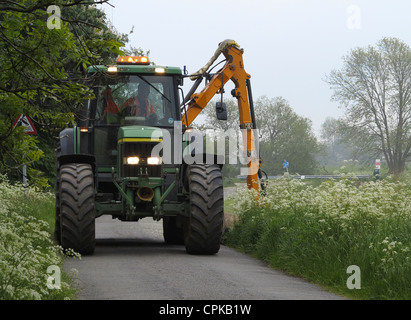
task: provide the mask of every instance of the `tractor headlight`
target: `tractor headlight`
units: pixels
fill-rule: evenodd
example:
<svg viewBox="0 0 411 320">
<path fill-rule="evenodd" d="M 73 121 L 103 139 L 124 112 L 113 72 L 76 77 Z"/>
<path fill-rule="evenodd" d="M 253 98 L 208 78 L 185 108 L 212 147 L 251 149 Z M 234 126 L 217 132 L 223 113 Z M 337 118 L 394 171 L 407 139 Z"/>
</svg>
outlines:
<svg viewBox="0 0 411 320">
<path fill-rule="evenodd" d="M 161 164 L 161 160 L 162 161 L 160 157 L 150 157 L 148 158 L 147 159 L 147 164 L 150 165 L 157 165 Z"/>
<path fill-rule="evenodd" d="M 127 157 L 125 162 L 127 163 L 125 164 L 132 165 L 136 165 L 138 164 L 140 160 L 139 157 L 133 156 L 135 157 Z"/>
</svg>

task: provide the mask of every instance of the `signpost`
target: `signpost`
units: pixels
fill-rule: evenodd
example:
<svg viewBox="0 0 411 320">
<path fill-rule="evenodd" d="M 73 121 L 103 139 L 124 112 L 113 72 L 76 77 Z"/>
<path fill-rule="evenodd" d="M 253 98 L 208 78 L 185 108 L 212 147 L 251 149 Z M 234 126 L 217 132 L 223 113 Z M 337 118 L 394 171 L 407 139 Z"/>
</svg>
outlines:
<svg viewBox="0 0 411 320">
<path fill-rule="evenodd" d="M 31 120 L 27 115 L 21 114 L 16 119 L 13 124 L 13 128 L 14 128 L 21 125 L 25 127 L 24 132 L 27 134 L 37 134 L 37 131 L 33 124 Z M 27 169 L 26 164 L 23 164 L 23 169 L 22 167 L 23 173 L 23 182 L 24 192 L 26 192 L 27 184 Z"/>
<path fill-rule="evenodd" d="M 18 117 L 17 117 L 13 125 L 13 129 L 14 128 L 17 126 L 21 125 L 25 127 L 24 132 L 27 134 L 37 134 L 37 131 L 33 124 L 31 120 L 27 115 L 22 114 Z"/>
<path fill-rule="evenodd" d="M 376 159 L 376 163 L 374 171 L 375 182 L 377 180 L 379 180 L 380 176 L 380 167 L 381 163 L 380 159 Z"/>
<path fill-rule="evenodd" d="M 376 169 L 380 169 L 380 163 L 381 165 L 380 159 L 376 159 Z"/>
</svg>

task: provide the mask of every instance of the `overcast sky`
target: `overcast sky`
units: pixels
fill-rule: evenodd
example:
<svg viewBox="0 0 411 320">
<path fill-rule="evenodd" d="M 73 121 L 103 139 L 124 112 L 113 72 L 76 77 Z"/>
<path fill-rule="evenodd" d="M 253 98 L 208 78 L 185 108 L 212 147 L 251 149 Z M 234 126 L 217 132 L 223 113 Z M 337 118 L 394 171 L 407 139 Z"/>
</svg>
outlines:
<svg viewBox="0 0 411 320">
<path fill-rule="evenodd" d="M 354 48 L 374 45 L 384 37 L 397 37 L 411 46 L 411 1 L 407 0 L 212 0 L 109 0 L 114 7 L 107 5 L 102 6 L 108 17 L 119 32 L 128 34 L 134 25 L 134 31 L 130 36 L 130 45 L 150 51 L 150 58 L 158 64 L 182 67 L 187 66 L 189 73 L 195 72 L 207 62 L 223 39 L 234 39 L 245 51 L 243 57 L 246 71 L 250 74 L 254 100 L 264 95 L 270 98 L 281 96 L 287 100 L 295 112 L 312 120 L 315 133 L 319 132 L 321 125 L 327 117 L 340 117 L 343 113 L 337 103 L 331 101 L 332 92 L 323 80 L 332 69 L 339 69 L 342 65 L 342 57 Z M 231 86 L 225 89 L 229 98 Z M 191 83 L 186 83 L 186 87 L 190 87 Z"/>
</svg>

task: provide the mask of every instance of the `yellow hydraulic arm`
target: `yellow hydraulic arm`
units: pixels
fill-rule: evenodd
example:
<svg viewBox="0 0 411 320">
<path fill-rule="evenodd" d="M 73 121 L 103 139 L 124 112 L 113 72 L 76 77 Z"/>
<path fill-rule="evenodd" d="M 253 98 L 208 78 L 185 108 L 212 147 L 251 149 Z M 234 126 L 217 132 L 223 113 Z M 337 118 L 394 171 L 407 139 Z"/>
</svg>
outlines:
<svg viewBox="0 0 411 320">
<path fill-rule="evenodd" d="M 249 80 L 252 77 L 245 71 L 242 57 L 243 51 L 234 40 L 225 40 L 219 44 L 219 46 L 214 55 L 206 65 L 197 72 L 190 76 L 192 80 L 202 77 L 222 52 L 226 59 L 224 67 L 213 76 L 200 93 L 191 94 L 186 111 L 182 116 L 183 125 L 189 126 L 215 95 L 220 93 L 226 83 L 230 80 L 234 81 L 235 87 L 232 93 L 238 102 L 240 126 L 243 135 L 243 139 L 248 161 L 248 165 L 247 185 L 249 189 L 253 189 L 259 192 L 258 174 L 261 162 L 257 153 L 256 142 L 252 129 L 256 129 L 256 126 L 252 102 L 250 83 Z"/>
</svg>

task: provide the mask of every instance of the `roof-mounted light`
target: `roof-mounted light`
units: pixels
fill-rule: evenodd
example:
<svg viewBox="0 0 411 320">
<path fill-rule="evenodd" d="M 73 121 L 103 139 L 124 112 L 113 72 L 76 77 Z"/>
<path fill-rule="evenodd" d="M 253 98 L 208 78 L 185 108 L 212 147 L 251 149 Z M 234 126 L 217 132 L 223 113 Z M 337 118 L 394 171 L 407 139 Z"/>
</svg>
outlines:
<svg viewBox="0 0 411 320">
<path fill-rule="evenodd" d="M 117 59 L 117 64 L 132 64 L 149 65 L 150 63 L 149 58 L 145 56 L 119 56 Z"/>
<path fill-rule="evenodd" d="M 118 71 L 117 66 L 108 66 L 107 71 L 107 72 L 112 73 L 114 73 Z"/>
</svg>

